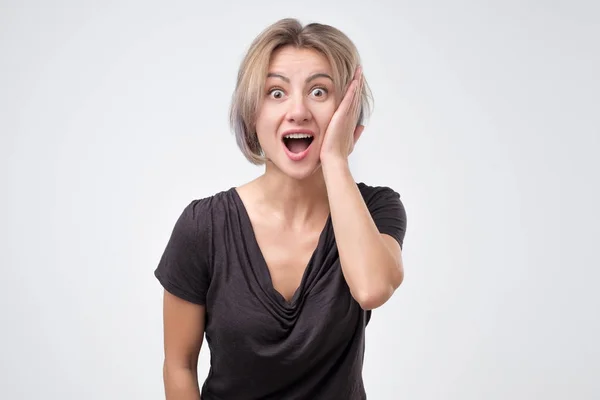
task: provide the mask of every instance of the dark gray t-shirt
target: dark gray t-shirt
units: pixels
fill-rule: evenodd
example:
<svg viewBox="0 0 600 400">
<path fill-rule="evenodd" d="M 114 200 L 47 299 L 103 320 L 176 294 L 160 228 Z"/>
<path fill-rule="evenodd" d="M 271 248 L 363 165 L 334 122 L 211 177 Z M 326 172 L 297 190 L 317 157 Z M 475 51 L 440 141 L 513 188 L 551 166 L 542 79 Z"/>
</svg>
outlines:
<svg viewBox="0 0 600 400">
<path fill-rule="evenodd" d="M 210 371 L 202 387 L 202 400 L 366 400 L 362 376 L 365 330 L 372 312 L 363 310 L 352 296 L 342 274 L 331 218 L 327 221 L 298 288 L 289 302 L 274 289 L 268 269 L 257 242 L 247 212 L 236 190 L 232 188 L 209 197 L 192 201 L 183 211 L 176 223 L 155 273 L 162 286 L 171 293 L 186 300 L 206 307 L 205 337 L 211 354 Z M 406 228 L 406 213 L 398 193 L 387 187 L 374 187 L 358 182 L 360 191 L 380 232 L 392 235 L 402 246 Z"/>
</svg>

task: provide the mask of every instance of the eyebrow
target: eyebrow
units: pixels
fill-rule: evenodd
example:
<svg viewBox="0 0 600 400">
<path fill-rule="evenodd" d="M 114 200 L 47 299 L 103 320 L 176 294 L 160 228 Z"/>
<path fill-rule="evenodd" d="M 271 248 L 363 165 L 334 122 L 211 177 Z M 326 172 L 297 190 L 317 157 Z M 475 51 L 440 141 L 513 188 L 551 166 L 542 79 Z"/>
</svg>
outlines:
<svg viewBox="0 0 600 400">
<path fill-rule="evenodd" d="M 325 73 L 317 73 L 310 76 L 306 79 L 306 83 L 318 78 L 326 78 L 332 81 L 333 83 L 333 78 L 329 75 Z M 274 73 L 268 73 L 267 78 L 278 78 L 288 83 L 290 83 L 290 79 L 280 74 Z"/>
</svg>

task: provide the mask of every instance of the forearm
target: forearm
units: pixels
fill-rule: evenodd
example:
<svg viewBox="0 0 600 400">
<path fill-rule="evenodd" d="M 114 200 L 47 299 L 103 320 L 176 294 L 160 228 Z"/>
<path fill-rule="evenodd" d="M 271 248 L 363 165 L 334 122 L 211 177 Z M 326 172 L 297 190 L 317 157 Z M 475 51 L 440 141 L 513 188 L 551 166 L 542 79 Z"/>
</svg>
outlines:
<svg viewBox="0 0 600 400">
<path fill-rule="evenodd" d="M 180 367 L 168 367 L 166 364 L 163 369 L 163 375 L 166 398 L 166 400 L 200 400 L 200 393 L 197 375 L 197 371 L 193 369 Z"/>
<path fill-rule="evenodd" d="M 333 226 L 343 274 L 353 296 L 364 308 L 375 308 L 382 304 L 391 296 L 402 280 L 402 270 L 386 245 L 374 221 L 352 176 L 347 160 L 335 160 L 323 164 L 323 170 L 326 183 Z"/>
</svg>

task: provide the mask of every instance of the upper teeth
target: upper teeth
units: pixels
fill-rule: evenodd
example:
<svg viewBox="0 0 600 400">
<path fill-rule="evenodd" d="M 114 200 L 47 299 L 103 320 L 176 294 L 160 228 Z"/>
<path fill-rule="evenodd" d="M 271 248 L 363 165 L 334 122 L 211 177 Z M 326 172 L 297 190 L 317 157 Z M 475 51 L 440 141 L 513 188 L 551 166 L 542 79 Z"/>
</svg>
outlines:
<svg viewBox="0 0 600 400">
<path fill-rule="evenodd" d="M 302 133 L 292 133 L 284 136 L 287 139 L 298 139 L 311 138 L 312 136 L 313 135 Z"/>
</svg>

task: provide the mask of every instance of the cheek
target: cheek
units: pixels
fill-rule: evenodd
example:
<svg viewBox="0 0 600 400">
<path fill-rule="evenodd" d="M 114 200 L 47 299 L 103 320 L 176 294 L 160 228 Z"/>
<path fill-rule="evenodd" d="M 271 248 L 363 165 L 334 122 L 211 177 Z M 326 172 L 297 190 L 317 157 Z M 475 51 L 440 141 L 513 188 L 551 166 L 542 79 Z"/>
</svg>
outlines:
<svg viewBox="0 0 600 400">
<path fill-rule="evenodd" d="M 281 112 L 275 107 L 267 105 L 266 106 L 262 106 L 257 115 L 255 127 L 257 138 L 262 149 L 268 152 L 275 146 L 277 146 L 278 142 L 276 134 L 278 131 L 279 126 L 281 122 Z"/>
<path fill-rule="evenodd" d="M 335 105 L 332 101 L 331 103 L 327 103 L 321 104 L 314 108 L 312 113 L 320 128 L 324 128 L 328 125 L 335 111 Z"/>
<path fill-rule="evenodd" d="M 276 116 L 274 112 L 270 107 L 266 106 L 267 107 L 262 107 L 257 116 L 256 125 L 256 129 L 259 135 L 267 133 L 271 129 L 272 129 L 276 122 Z"/>
</svg>

